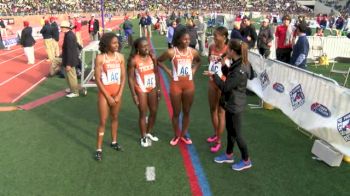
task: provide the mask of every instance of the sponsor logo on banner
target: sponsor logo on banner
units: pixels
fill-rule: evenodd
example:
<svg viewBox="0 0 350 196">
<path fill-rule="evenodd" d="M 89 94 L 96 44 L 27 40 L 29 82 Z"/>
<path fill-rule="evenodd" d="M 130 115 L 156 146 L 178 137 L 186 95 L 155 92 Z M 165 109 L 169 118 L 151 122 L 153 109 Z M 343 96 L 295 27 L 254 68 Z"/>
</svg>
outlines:
<svg viewBox="0 0 350 196">
<path fill-rule="evenodd" d="M 337 120 L 337 127 L 338 131 L 342 137 L 343 137 L 346 142 L 350 141 L 350 113 L 346 114 L 346 115 L 342 117 Z"/>
<path fill-rule="evenodd" d="M 5 47 L 9 47 L 12 46 L 17 45 L 18 41 L 18 39 L 16 36 L 15 38 L 12 38 L 4 40 L 3 39 L 3 43 Z"/>
<path fill-rule="evenodd" d="M 331 115 L 331 113 L 329 109 L 325 106 L 321 104 L 316 102 L 317 103 L 313 103 L 311 106 L 311 110 L 316 113 L 324 117 L 330 117 Z"/>
<path fill-rule="evenodd" d="M 259 77 L 263 91 L 270 83 L 270 81 L 267 73 L 265 69 L 260 75 Z"/>
<path fill-rule="evenodd" d="M 273 89 L 278 92 L 281 93 L 283 93 L 285 88 L 284 87 L 281 83 L 277 83 L 277 82 L 273 84 Z"/>
<path fill-rule="evenodd" d="M 294 110 L 295 110 L 301 106 L 305 103 L 305 97 L 303 92 L 302 89 L 301 85 L 300 84 L 298 85 L 294 88 L 292 90 L 290 93 L 290 97 L 293 109 Z"/>
</svg>

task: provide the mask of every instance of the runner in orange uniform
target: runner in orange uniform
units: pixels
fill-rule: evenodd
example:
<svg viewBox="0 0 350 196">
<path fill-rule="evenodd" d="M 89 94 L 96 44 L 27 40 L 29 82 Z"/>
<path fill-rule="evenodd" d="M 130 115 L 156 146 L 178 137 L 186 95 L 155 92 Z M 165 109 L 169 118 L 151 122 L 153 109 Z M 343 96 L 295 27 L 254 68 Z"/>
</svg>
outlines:
<svg viewBox="0 0 350 196">
<path fill-rule="evenodd" d="M 102 157 L 102 145 L 106 122 L 110 111 L 111 118 L 112 140 L 111 147 L 116 150 L 121 150 L 121 146 L 117 142 L 118 116 L 121 104 L 122 93 L 124 88 L 125 82 L 125 69 L 124 56 L 117 52 L 119 44 L 117 37 L 114 33 L 105 33 L 101 38 L 99 45 L 99 49 L 101 52 L 101 54 L 97 55 L 95 65 L 95 74 L 96 82 L 99 91 L 98 96 L 98 108 L 100 116 L 100 122 L 97 131 L 97 142 L 96 159 L 101 161 Z"/>
<path fill-rule="evenodd" d="M 216 152 L 220 150 L 221 144 L 221 136 L 224 130 L 225 126 L 225 110 L 219 105 L 219 101 L 221 96 L 221 92 L 219 88 L 214 84 L 213 80 L 209 79 L 208 90 L 208 97 L 210 109 L 211 118 L 214 130 L 214 135 L 208 138 L 207 142 L 211 143 L 215 142 L 215 145 L 210 148 L 211 152 Z M 226 55 L 228 39 L 228 30 L 224 27 L 217 27 L 214 32 L 214 44 L 210 45 L 208 58 L 209 62 L 209 67 L 208 71 L 216 73 L 223 79 L 225 78 L 221 70 L 222 64 L 222 58 Z"/>
<path fill-rule="evenodd" d="M 172 146 L 176 145 L 180 139 L 187 144 L 192 144 L 191 139 L 186 136 L 188 130 L 190 118 L 190 111 L 193 100 L 195 87 L 194 88 L 193 76 L 199 67 L 200 65 L 200 58 L 198 53 L 196 50 L 189 47 L 190 37 L 186 29 L 180 29 L 175 35 L 173 39 L 174 48 L 169 49 L 161 55 L 158 59 L 158 65 L 164 69 L 168 75 L 171 80 L 170 89 L 170 95 L 173 111 L 172 124 L 175 137 L 169 142 Z M 179 130 L 179 117 L 182 109 L 183 114 L 182 131 Z M 167 60 L 170 60 L 172 64 L 172 71 L 162 63 Z"/>
<path fill-rule="evenodd" d="M 159 97 L 160 99 L 159 77 L 156 65 L 156 60 L 154 56 L 150 54 L 150 48 L 148 42 L 146 38 L 143 37 L 136 40 L 133 44 L 130 56 L 128 62 L 128 80 L 130 89 L 134 102 L 138 106 L 139 112 L 139 123 L 141 134 L 141 140 L 140 142 L 142 147 L 147 147 L 151 146 L 151 141 L 158 141 L 157 137 L 151 134 L 151 131 L 153 127 L 155 122 Z M 148 109 L 150 112 L 148 122 L 147 124 L 146 120 Z"/>
</svg>

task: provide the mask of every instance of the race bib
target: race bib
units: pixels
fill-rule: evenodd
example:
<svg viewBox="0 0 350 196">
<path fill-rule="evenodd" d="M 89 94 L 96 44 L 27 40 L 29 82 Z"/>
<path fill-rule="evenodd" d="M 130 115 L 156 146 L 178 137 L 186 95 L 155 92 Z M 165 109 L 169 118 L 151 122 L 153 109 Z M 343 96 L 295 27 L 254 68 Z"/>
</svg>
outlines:
<svg viewBox="0 0 350 196">
<path fill-rule="evenodd" d="M 191 76 L 192 74 L 192 68 L 190 64 L 179 64 L 178 66 L 177 75 L 180 76 Z"/>
<path fill-rule="evenodd" d="M 116 69 L 111 69 L 107 70 L 107 72 L 102 74 L 102 81 L 104 85 L 116 84 L 120 84 L 120 75 L 121 69 L 119 68 L 114 68 Z"/>
<path fill-rule="evenodd" d="M 144 84 L 146 88 L 155 88 L 156 86 L 156 80 L 155 75 L 153 72 L 152 74 L 148 74 L 144 76 Z"/>
<path fill-rule="evenodd" d="M 221 63 L 219 62 L 210 62 L 209 66 L 209 70 L 208 71 L 215 73 L 219 73 L 217 72 L 221 71 Z"/>
</svg>

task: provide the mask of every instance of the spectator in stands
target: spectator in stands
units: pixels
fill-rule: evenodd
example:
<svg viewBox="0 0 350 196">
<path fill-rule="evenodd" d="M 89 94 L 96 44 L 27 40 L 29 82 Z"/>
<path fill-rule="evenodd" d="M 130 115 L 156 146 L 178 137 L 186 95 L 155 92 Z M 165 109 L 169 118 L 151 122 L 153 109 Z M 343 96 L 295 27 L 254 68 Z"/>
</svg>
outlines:
<svg viewBox="0 0 350 196">
<path fill-rule="evenodd" d="M 56 18 L 55 17 L 51 17 L 50 19 L 51 25 L 52 41 L 53 55 L 54 53 L 55 57 L 58 57 L 60 55 L 59 48 L 59 30 L 58 26 L 56 22 Z"/>
<path fill-rule="evenodd" d="M 1 17 L 0 20 L 0 29 L 1 31 L 0 32 L 2 37 L 7 37 L 7 32 L 5 23 Z"/>
<path fill-rule="evenodd" d="M 235 21 L 233 25 L 233 28 L 230 35 L 230 39 L 236 39 L 243 40 L 243 38 L 241 34 L 240 29 L 241 22 L 237 21 Z"/>
<path fill-rule="evenodd" d="M 24 28 L 21 33 L 21 36 L 20 43 L 22 46 L 24 50 L 25 56 L 26 56 L 28 61 L 27 63 L 30 65 L 35 64 L 34 47 L 35 41 L 32 35 L 32 27 L 29 26 L 29 22 L 28 21 L 24 21 L 23 24 L 24 24 Z"/>
<path fill-rule="evenodd" d="M 69 94 L 66 95 L 66 97 L 71 98 L 78 97 L 79 95 L 79 91 L 77 77 L 76 71 L 75 67 L 79 65 L 78 43 L 75 34 L 72 32 L 71 27 L 69 21 L 62 21 L 61 26 L 61 30 L 64 34 L 64 38 L 62 48 L 62 65 L 65 69 L 67 82 L 69 87 Z"/>
<path fill-rule="evenodd" d="M 270 55 L 270 49 L 272 45 L 273 35 L 272 31 L 269 25 L 269 19 L 264 19 L 262 22 L 258 37 L 257 43 L 258 51 L 259 49 L 259 54 L 266 58 Z"/>
<path fill-rule="evenodd" d="M 240 31 L 243 38 L 244 38 L 243 42 L 244 41 L 248 44 L 249 48 L 250 49 L 254 48 L 257 40 L 257 34 L 254 25 L 251 24 L 250 18 L 245 16 L 242 21 L 242 26 Z"/>
<path fill-rule="evenodd" d="M 77 39 L 78 44 L 83 47 L 83 41 L 81 36 L 81 32 L 82 24 L 81 19 L 79 15 L 75 14 L 74 17 L 73 26 L 74 24 L 73 29 L 75 30 L 75 34 Z"/>
<path fill-rule="evenodd" d="M 197 30 L 195 29 L 195 25 L 192 19 L 188 19 L 186 27 L 187 30 L 189 35 L 190 35 L 190 42 L 189 46 L 194 49 L 196 48 L 197 41 L 198 37 Z"/>
<path fill-rule="evenodd" d="M 132 38 L 133 30 L 133 26 L 130 20 L 129 21 L 129 17 L 125 17 L 125 20 L 123 24 L 123 28 L 125 36 L 127 37 L 129 47 L 130 46 L 132 46 L 133 42 L 133 36 Z"/>
<path fill-rule="evenodd" d="M 91 18 L 88 23 L 88 30 L 90 37 L 90 41 L 98 41 L 99 26 L 99 22 L 96 18 L 95 20 L 95 14 L 93 14 L 92 13 Z"/>
<path fill-rule="evenodd" d="M 55 55 L 54 52 L 52 41 L 52 31 L 51 24 L 50 26 L 49 20 L 44 20 L 45 24 L 41 30 L 40 32 L 42 35 L 44 40 L 44 44 L 46 49 L 46 52 L 48 56 L 48 60 L 46 61 L 51 61 L 53 60 Z"/>
<path fill-rule="evenodd" d="M 296 31 L 299 38 L 295 45 L 293 47 L 293 53 L 291 59 L 291 64 L 303 69 L 306 69 L 306 66 L 307 58 L 309 50 L 309 43 L 305 34 L 307 27 L 305 23 L 302 23 L 298 25 Z"/>
<path fill-rule="evenodd" d="M 333 31 L 335 27 L 335 17 L 333 16 L 329 16 L 328 21 L 328 26 L 330 30 L 331 34 L 333 34 Z"/>
<path fill-rule="evenodd" d="M 327 15 L 323 15 L 323 16 L 320 22 L 320 26 L 324 31 L 327 27 Z"/>
<path fill-rule="evenodd" d="M 316 34 L 315 32 L 314 36 L 318 36 L 323 37 L 324 36 L 323 31 L 323 29 L 319 27 L 316 28 Z"/>
<path fill-rule="evenodd" d="M 177 23 L 174 21 L 173 21 L 171 26 L 168 27 L 167 34 L 167 38 L 168 46 L 169 50 L 171 48 L 173 48 L 173 43 L 172 45 L 174 33 Z"/>
<path fill-rule="evenodd" d="M 199 47 L 199 51 L 201 56 L 202 56 L 206 55 L 204 53 L 206 37 L 207 24 L 204 21 L 203 16 L 199 16 L 198 18 L 199 22 L 197 28 L 198 39 Z"/>
<path fill-rule="evenodd" d="M 335 23 L 336 31 L 336 35 L 339 36 L 341 35 L 341 32 L 344 26 L 344 20 L 342 16 L 339 16 L 336 21 Z"/>
<path fill-rule="evenodd" d="M 277 44 L 276 49 L 276 56 L 277 60 L 287 63 L 291 62 L 290 61 L 292 49 L 293 38 L 294 30 L 294 26 L 290 24 L 291 20 L 290 15 L 286 15 L 282 17 L 283 24 L 278 26 L 275 33 L 276 41 Z"/>
</svg>

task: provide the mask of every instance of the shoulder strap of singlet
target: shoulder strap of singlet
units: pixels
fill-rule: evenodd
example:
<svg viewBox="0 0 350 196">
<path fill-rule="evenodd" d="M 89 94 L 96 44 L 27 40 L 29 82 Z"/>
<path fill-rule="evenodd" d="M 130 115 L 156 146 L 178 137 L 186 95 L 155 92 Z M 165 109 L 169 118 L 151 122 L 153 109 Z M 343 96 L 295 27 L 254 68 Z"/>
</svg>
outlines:
<svg viewBox="0 0 350 196">
<path fill-rule="evenodd" d="M 104 65 L 105 64 L 107 59 L 106 54 L 105 52 L 103 55 L 103 61 L 102 65 Z"/>
<path fill-rule="evenodd" d="M 188 47 L 187 46 L 187 50 L 189 50 L 188 54 L 189 52 L 190 54 L 191 59 L 193 59 L 192 48 Z"/>
<path fill-rule="evenodd" d="M 174 55 L 172 59 L 172 61 L 175 59 L 177 51 L 177 47 L 174 47 Z"/>
</svg>

